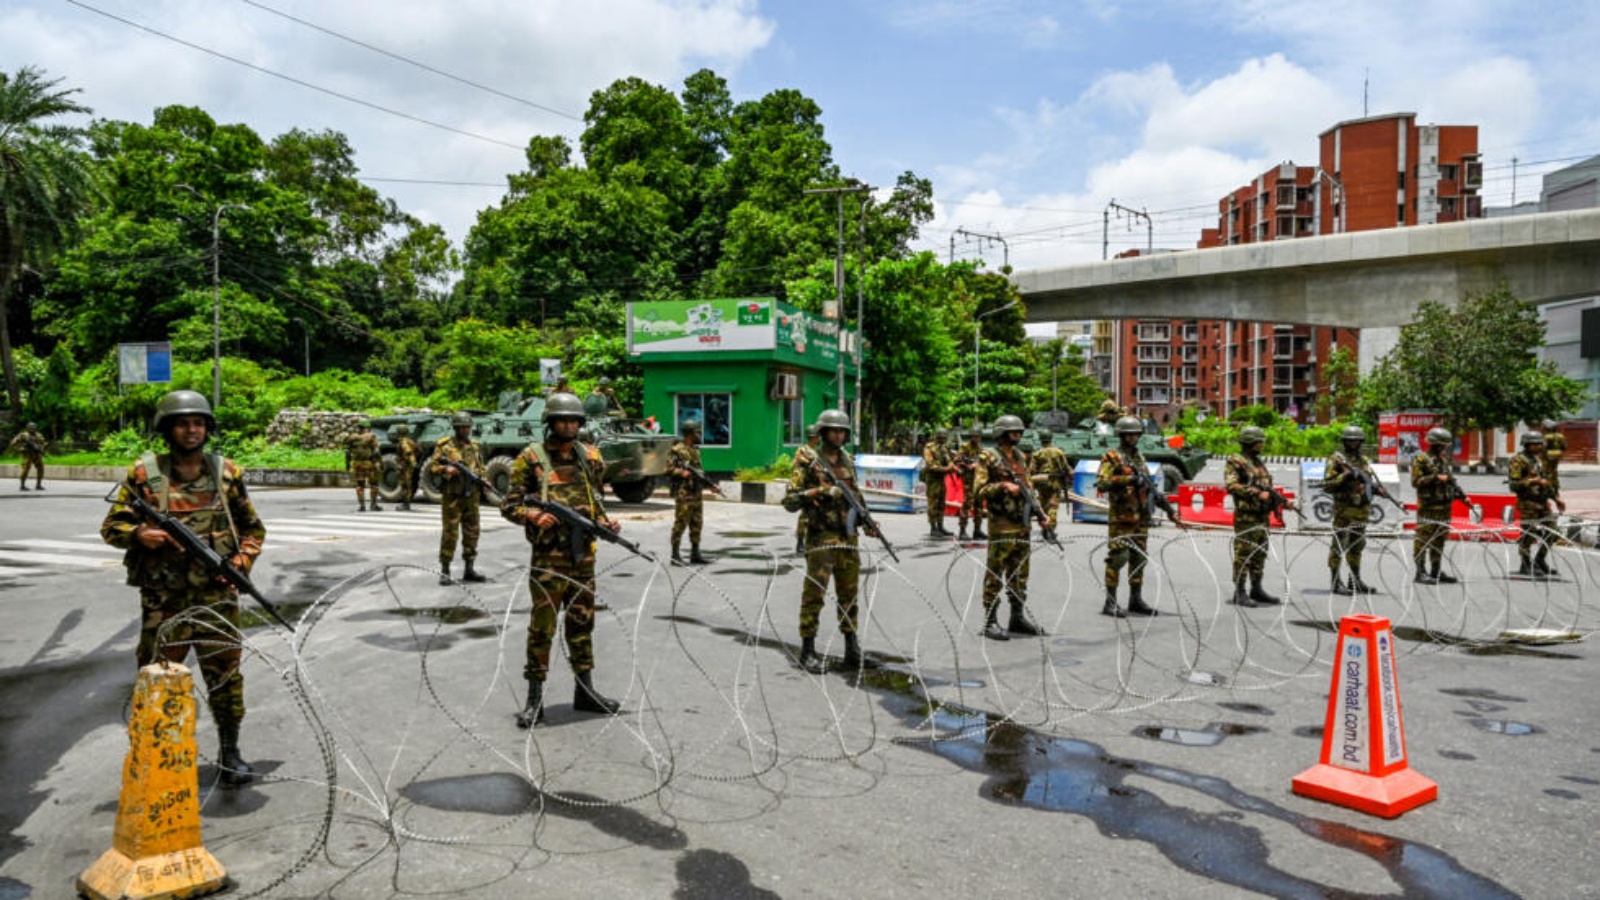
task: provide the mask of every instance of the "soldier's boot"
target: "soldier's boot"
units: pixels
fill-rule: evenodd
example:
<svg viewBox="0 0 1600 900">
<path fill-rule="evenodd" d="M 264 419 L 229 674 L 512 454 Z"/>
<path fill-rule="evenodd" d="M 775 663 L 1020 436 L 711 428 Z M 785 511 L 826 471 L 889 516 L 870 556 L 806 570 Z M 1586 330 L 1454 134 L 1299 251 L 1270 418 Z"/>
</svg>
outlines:
<svg viewBox="0 0 1600 900">
<path fill-rule="evenodd" d="M 515 721 L 518 729 L 527 729 L 536 724 L 542 724 L 545 720 L 545 713 L 542 701 L 543 689 L 543 681 L 529 679 L 526 703 L 523 709 L 516 714 Z"/>
<path fill-rule="evenodd" d="M 398 509 L 402 511 L 411 511 L 411 506 L 409 500 L 402 500 L 398 505 Z"/>
<path fill-rule="evenodd" d="M 1336 595 L 1349 596 L 1353 595 L 1353 589 L 1342 580 L 1340 576 L 1340 570 L 1337 566 L 1330 569 L 1330 574 L 1332 586 L 1331 592 Z"/>
<path fill-rule="evenodd" d="M 41 491 L 45 490 L 42 484 L 42 478 L 38 479 L 40 480 L 36 480 L 35 490 Z"/>
<path fill-rule="evenodd" d="M 851 668 L 860 668 L 864 661 L 857 634 L 853 631 L 843 634 L 845 647 L 843 661 L 845 666 Z"/>
<path fill-rule="evenodd" d="M 1251 575 L 1251 584 L 1249 598 L 1259 605 L 1277 605 L 1281 604 L 1281 599 L 1267 592 L 1262 585 L 1263 579 L 1258 575 Z"/>
<path fill-rule="evenodd" d="M 678 545 L 673 545 L 670 558 L 672 563 L 680 566 L 684 564 L 683 558 L 680 553 L 680 549 Z M 797 542 L 797 552 L 799 552 L 799 545 Z"/>
<path fill-rule="evenodd" d="M 998 604 L 986 610 L 986 621 L 982 636 L 991 640 L 1004 641 L 1009 640 L 1009 635 L 1006 629 L 1002 628 L 997 621 L 998 609 Z"/>
<path fill-rule="evenodd" d="M 382 507 L 380 505 L 378 496 L 375 492 L 370 507 L 372 511 L 382 511 Z"/>
<path fill-rule="evenodd" d="M 441 563 L 441 569 L 439 579 L 439 585 L 449 585 L 453 583 L 449 573 L 450 571 L 450 563 Z"/>
<path fill-rule="evenodd" d="M 219 740 L 218 766 L 220 783 L 225 787 L 235 787 L 247 784 L 254 780 L 254 770 L 243 759 L 238 746 L 240 727 L 240 721 L 217 720 Z"/>
<path fill-rule="evenodd" d="M 358 512 L 367 512 L 367 507 L 364 497 L 358 494 Z"/>
<path fill-rule="evenodd" d="M 592 683 L 592 671 L 586 671 L 576 674 L 576 681 L 573 705 L 575 711 L 614 715 L 621 709 L 621 703 L 599 693 Z"/>
<path fill-rule="evenodd" d="M 475 570 L 475 562 L 470 560 L 465 562 L 465 570 L 462 578 L 463 582 L 482 583 L 488 580 L 485 576 Z"/>
<path fill-rule="evenodd" d="M 1008 627 L 1008 631 L 1012 634 L 1027 636 L 1041 636 L 1046 634 L 1043 628 L 1033 621 L 1026 609 L 1025 604 L 1012 602 Z"/>
<path fill-rule="evenodd" d="M 1414 579 L 1414 583 L 1425 585 L 1433 585 L 1439 583 L 1437 573 L 1430 573 L 1426 567 L 1424 560 L 1414 560 L 1414 566 L 1415 572 Z"/>
<path fill-rule="evenodd" d="M 1537 578 L 1552 578 L 1556 577 L 1556 572 L 1549 564 L 1545 555 L 1541 553 L 1533 559 L 1533 575 Z"/>
<path fill-rule="evenodd" d="M 1128 610 L 1130 614 L 1142 616 L 1158 616 L 1157 610 L 1147 604 L 1142 597 L 1142 584 L 1130 584 L 1130 598 Z"/>
<path fill-rule="evenodd" d="M 1379 593 L 1376 589 L 1363 581 L 1359 570 L 1353 568 L 1350 580 L 1350 589 L 1354 594 L 1365 595 Z"/>
<path fill-rule="evenodd" d="M 1116 595 L 1116 588 L 1108 585 L 1105 591 L 1105 597 L 1101 612 L 1102 615 L 1118 618 L 1126 618 L 1126 613 L 1119 607 Z"/>
<path fill-rule="evenodd" d="M 1454 584 L 1458 583 L 1458 579 L 1442 571 L 1441 566 L 1437 563 L 1432 570 L 1432 577 L 1437 584 Z"/>
<path fill-rule="evenodd" d="M 826 670 L 825 660 L 817 653 L 815 646 L 815 637 L 803 637 L 801 651 L 797 662 L 800 668 L 808 673 L 817 675 L 824 674 Z"/>
<path fill-rule="evenodd" d="M 1235 605 L 1247 608 L 1255 608 L 1260 606 L 1247 590 L 1245 581 L 1242 577 L 1235 581 L 1235 590 L 1232 598 L 1230 602 Z"/>
<path fill-rule="evenodd" d="M 983 529 L 981 521 L 975 521 L 972 533 L 972 538 L 979 541 L 988 540 L 989 536 Z"/>
<path fill-rule="evenodd" d="M 691 565 L 707 565 L 709 561 L 701 554 L 699 546 L 696 544 L 691 546 L 689 561 Z"/>
<path fill-rule="evenodd" d="M 936 523 L 936 536 L 943 537 L 949 537 L 953 535 L 946 527 L 942 516 Z"/>
<path fill-rule="evenodd" d="M 963 518 L 958 520 L 958 530 L 957 541 L 967 541 L 967 520 Z"/>
<path fill-rule="evenodd" d="M 20 491 L 28 491 L 30 490 L 26 484 L 25 480 L 23 480 L 20 485 Z"/>
<path fill-rule="evenodd" d="M 1525 577 L 1531 577 L 1533 573 L 1531 561 L 1529 557 L 1522 557 L 1519 568 L 1514 574 Z"/>
</svg>

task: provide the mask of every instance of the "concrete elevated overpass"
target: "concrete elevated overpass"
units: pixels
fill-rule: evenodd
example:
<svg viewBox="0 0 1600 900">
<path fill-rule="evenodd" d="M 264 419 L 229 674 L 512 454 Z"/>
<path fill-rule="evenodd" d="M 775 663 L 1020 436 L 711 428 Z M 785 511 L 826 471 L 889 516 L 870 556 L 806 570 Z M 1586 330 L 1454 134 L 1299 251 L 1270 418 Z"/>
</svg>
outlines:
<svg viewBox="0 0 1600 900">
<path fill-rule="evenodd" d="M 1600 208 L 1275 241 L 1018 272 L 1013 278 L 1025 299 L 1029 321 L 1122 318 L 1199 318 L 1367 328 L 1397 327 L 1411 322 L 1421 302 L 1430 300 L 1453 306 L 1465 293 L 1490 290 L 1503 281 L 1524 301 L 1542 303 L 1600 294 Z"/>
</svg>

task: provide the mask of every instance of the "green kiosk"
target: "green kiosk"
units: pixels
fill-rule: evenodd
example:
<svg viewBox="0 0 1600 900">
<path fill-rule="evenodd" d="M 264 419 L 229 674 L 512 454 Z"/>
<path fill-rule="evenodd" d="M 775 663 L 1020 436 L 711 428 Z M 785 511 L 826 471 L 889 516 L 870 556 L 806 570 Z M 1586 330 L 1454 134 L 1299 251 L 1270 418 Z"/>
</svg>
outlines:
<svg viewBox="0 0 1600 900">
<path fill-rule="evenodd" d="M 699 421 L 702 426 L 702 462 L 708 471 L 724 472 L 766 466 L 804 443 L 806 428 L 825 409 L 839 406 L 837 378 L 841 347 L 840 325 L 834 320 L 807 313 L 771 298 L 630 302 L 627 309 L 627 353 L 644 371 L 643 415 L 655 417 L 664 430 L 679 432 L 684 421 Z M 846 327 L 843 335 L 846 403 L 854 402 L 858 359 L 857 332 Z"/>
</svg>

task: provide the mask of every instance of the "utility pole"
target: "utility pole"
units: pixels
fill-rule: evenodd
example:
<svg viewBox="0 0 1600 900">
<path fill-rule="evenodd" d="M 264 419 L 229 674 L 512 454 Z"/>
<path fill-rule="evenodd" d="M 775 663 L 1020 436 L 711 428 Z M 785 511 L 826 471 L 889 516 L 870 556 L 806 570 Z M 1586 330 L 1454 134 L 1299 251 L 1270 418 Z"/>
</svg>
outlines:
<svg viewBox="0 0 1600 900">
<path fill-rule="evenodd" d="M 223 204 L 217 206 L 213 217 L 212 242 L 213 272 L 213 383 L 212 405 L 215 415 L 221 406 L 221 395 L 222 375 L 220 365 L 220 218 L 227 209 L 251 209 L 247 204 Z"/>
<path fill-rule="evenodd" d="M 843 199 L 846 194 L 864 193 L 870 190 L 870 186 L 850 178 L 845 186 L 803 190 L 803 195 L 833 195 L 837 202 L 837 246 L 835 270 L 835 306 L 838 346 L 837 351 L 836 389 L 838 394 L 838 409 L 847 412 L 845 364 L 846 351 L 844 323 L 844 232 Z M 855 440 L 860 441 L 860 436 L 856 433 Z M 858 331 L 861 324 L 858 320 Z"/>
<path fill-rule="evenodd" d="M 1147 243 L 1146 254 L 1153 253 L 1153 223 L 1148 213 L 1143 210 L 1136 210 L 1120 205 L 1114 199 L 1109 202 L 1103 215 L 1103 259 L 1108 258 L 1109 238 L 1109 222 L 1112 209 L 1117 211 L 1119 219 L 1124 212 L 1132 219 L 1142 218 L 1147 224 Z"/>
<path fill-rule="evenodd" d="M 1003 248 L 1003 262 L 1002 273 L 1009 273 L 1009 245 L 999 233 L 993 235 L 974 232 L 958 227 L 951 235 L 951 259 L 953 263 L 953 249 L 956 236 L 962 236 L 975 239 L 979 242 L 979 250 L 982 251 L 984 242 L 992 241 L 1000 244 Z"/>
</svg>

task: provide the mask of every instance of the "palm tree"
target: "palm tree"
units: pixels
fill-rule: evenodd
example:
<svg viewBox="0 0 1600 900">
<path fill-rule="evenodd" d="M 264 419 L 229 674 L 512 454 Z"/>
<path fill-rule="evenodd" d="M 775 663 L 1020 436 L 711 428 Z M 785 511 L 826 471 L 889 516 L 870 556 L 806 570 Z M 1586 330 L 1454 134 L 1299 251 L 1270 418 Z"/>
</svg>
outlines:
<svg viewBox="0 0 1600 900">
<path fill-rule="evenodd" d="M 16 283 L 25 263 L 40 266 L 67 244 L 76 233 L 79 216 L 101 197 L 100 183 L 90 158 L 81 149 L 86 135 L 84 128 L 48 122 L 58 116 L 91 112 L 70 98 L 76 89 L 57 90 L 58 80 L 47 80 L 39 69 L 25 66 L 10 76 L 0 71 L 0 360 L 11 410 L 20 410 L 20 393 L 16 377 L 6 311 L 12 286 Z"/>
</svg>

